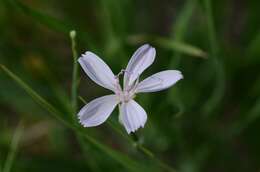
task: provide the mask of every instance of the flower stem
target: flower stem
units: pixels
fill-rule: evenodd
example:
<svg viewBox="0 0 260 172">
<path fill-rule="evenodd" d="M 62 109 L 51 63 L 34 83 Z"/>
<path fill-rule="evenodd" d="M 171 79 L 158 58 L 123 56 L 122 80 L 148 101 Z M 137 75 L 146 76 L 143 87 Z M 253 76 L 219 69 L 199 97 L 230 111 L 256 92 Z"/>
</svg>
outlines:
<svg viewBox="0 0 260 172">
<path fill-rule="evenodd" d="M 72 78 L 71 95 L 71 101 L 73 112 L 73 114 L 75 114 L 77 110 L 77 100 L 78 84 L 78 65 L 77 60 L 78 56 L 76 48 L 76 31 L 74 30 L 73 29 L 70 33 L 71 42 L 71 46 L 73 58 L 73 71 Z"/>
<path fill-rule="evenodd" d="M 120 135 L 127 140 L 132 143 L 133 146 L 136 150 L 144 155 L 159 165 L 157 166 L 159 166 L 167 171 L 172 172 L 176 172 L 176 170 L 156 157 L 153 152 L 144 146 L 139 142 L 139 138 L 137 134 L 135 133 L 131 133 L 131 137 L 127 136 L 117 127 L 112 123 L 114 122 L 108 121 L 108 123 L 109 127 L 110 127 Z M 79 96 L 78 98 L 85 104 L 87 104 L 87 102 L 83 97 Z"/>
<path fill-rule="evenodd" d="M 148 149 L 141 144 L 139 140 L 139 136 L 135 133 L 131 133 L 131 135 L 132 141 L 136 144 L 134 144 L 137 150 L 148 157 L 154 161 L 161 167 L 166 170 L 170 172 L 175 172 L 177 171 L 170 166 L 159 159 L 157 158 L 156 157 L 153 152 Z"/>
<path fill-rule="evenodd" d="M 10 149 L 9 153 L 8 153 L 6 161 L 3 168 L 3 172 L 10 172 L 11 170 L 12 165 L 14 161 L 17 151 L 19 145 L 20 139 L 22 135 L 23 131 L 23 127 L 21 123 L 20 123 L 16 129 L 11 142 Z"/>
<path fill-rule="evenodd" d="M 218 44 L 215 28 L 212 7 L 212 0 L 204 0 L 205 12 L 207 19 L 206 23 L 207 23 L 208 36 L 210 47 L 210 52 L 209 56 L 212 57 L 208 59 L 210 59 L 215 71 L 215 86 L 212 92 L 212 94 L 206 102 L 203 109 L 203 113 L 206 115 L 213 114 L 212 112 L 214 111 L 221 102 L 223 98 L 226 85 L 226 81 L 225 70 L 221 58 L 220 50 Z"/>
</svg>

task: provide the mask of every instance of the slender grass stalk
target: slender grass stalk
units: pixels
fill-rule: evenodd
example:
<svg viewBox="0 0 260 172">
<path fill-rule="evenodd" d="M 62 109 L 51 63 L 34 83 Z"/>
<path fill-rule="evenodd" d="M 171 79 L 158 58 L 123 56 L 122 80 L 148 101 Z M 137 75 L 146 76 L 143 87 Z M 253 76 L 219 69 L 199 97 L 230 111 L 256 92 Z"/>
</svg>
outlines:
<svg viewBox="0 0 260 172">
<path fill-rule="evenodd" d="M 16 129 L 13 136 L 10 147 L 10 150 L 7 156 L 7 158 L 3 167 L 3 172 L 10 172 L 15 159 L 15 157 L 17 153 L 20 140 L 21 137 L 23 132 L 23 127 L 21 123 L 20 123 Z"/>
<path fill-rule="evenodd" d="M 172 172 L 176 172 L 176 170 L 172 167 L 165 163 L 155 156 L 153 152 L 148 149 L 141 144 L 140 144 L 138 135 L 136 133 L 132 133 L 131 136 L 133 140 L 134 144 L 134 145 L 137 149 L 137 150 L 145 155 L 156 163 L 159 165 L 157 166 L 159 166 L 167 171 Z"/>
<path fill-rule="evenodd" d="M 97 140 L 91 136 L 85 133 L 79 126 L 69 122 L 61 118 L 61 112 L 60 112 L 43 98 L 38 94 L 23 81 L 17 76 L 13 73 L 7 68 L 1 64 L 0 63 L 0 68 L 11 78 L 23 89 L 42 107 L 48 111 L 53 116 L 65 126 L 66 126 L 71 129 L 77 134 L 78 134 L 86 140 L 92 144 L 100 150 L 108 155 L 127 169 L 131 171 L 136 171 L 139 169 L 147 170 L 146 167 L 135 160 L 130 158 L 131 157 L 126 156 L 120 152 L 116 151 L 105 145 L 101 143 Z"/>
<path fill-rule="evenodd" d="M 186 32 L 189 27 L 188 27 L 190 19 L 191 19 L 197 0 L 188 0 L 185 5 L 183 9 L 179 15 L 176 21 L 173 26 L 172 32 L 171 36 L 172 35 L 173 42 L 184 42 L 184 39 Z M 177 51 L 174 54 L 174 56 L 171 61 L 170 66 L 171 67 L 175 66 L 176 67 L 178 66 L 181 60 L 182 53 L 181 53 Z"/>
<path fill-rule="evenodd" d="M 72 75 L 71 94 L 71 106 L 72 112 L 71 114 L 72 120 L 77 126 L 77 123 L 75 119 L 77 119 L 75 114 L 77 113 L 78 105 L 77 99 L 78 93 L 78 83 L 79 77 L 78 70 L 79 72 L 78 66 L 79 66 L 77 61 L 78 59 L 78 55 L 76 47 L 77 46 L 76 39 L 76 34 L 77 34 L 75 30 L 72 30 L 71 32 L 70 30 L 71 46 L 73 61 L 73 70 Z M 76 138 L 82 151 L 87 162 L 92 171 L 100 171 L 98 164 L 95 161 L 95 159 L 89 158 L 87 158 L 86 154 L 90 153 L 88 149 L 86 149 L 90 146 L 88 144 L 82 136 L 78 134 L 76 134 Z"/>
<path fill-rule="evenodd" d="M 70 30 L 72 29 L 72 24 L 67 24 L 70 22 L 66 21 L 66 22 L 60 20 L 56 18 L 40 12 L 28 6 L 24 3 L 18 0 L 6 0 L 8 1 L 4 1 L 13 7 L 12 9 L 16 10 L 19 12 L 21 12 L 33 18 L 37 22 L 41 23 L 44 25 L 48 26 L 48 28 L 52 29 L 59 32 L 66 33 Z"/>
<path fill-rule="evenodd" d="M 216 83 L 213 92 L 211 96 L 204 107 L 203 112 L 206 114 L 211 114 L 211 113 L 217 106 L 220 102 L 224 94 L 225 86 L 225 77 L 224 68 L 222 63 L 219 58 L 219 48 L 217 42 L 216 34 L 215 29 L 213 17 L 212 10 L 211 0 L 204 0 L 204 4 L 207 17 L 208 39 L 209 37 L 210 49 L 212 58 L 211 59 L 215 69 L 216 73 Z"/>
<path fill-rule="evenodd" d="M 66 91 L 62 89 L 62 88 L 53 75 L 51 71 L 47 68 L 45 68 L 45 69 L 42 73 L 42 74 L 44 78 L 47 82 L 48 83 L 51 90 L 53 94 L 57 99 L 57 101 L 61 104 L 61 108 L 62 108 L 64 113 L 70 115 L 74 112 L 72 112 L 70 96 L 68 96 Z M 68 116 L 69 119 L 72 116 Z"/>
<path fill-rule="evenodd" d="M 102 171 L 99 164 L 96 160 L 95 156 L 93 154 L 90 150 L 90 146 L 82 136 L 77 134 L 76 137 L 77 140 L 80 146 L 82 151 L 83 151 L 83 156 L 85 159 L 87 164 L 90 169 L 90 171 Z M 90 155 L 91 153 L 91 158 L 87 155 Z"/>
<path fill-rule="evenodd" d="M 16 15 L 24 14 L 30 17 L 33 21 L 41 24 L 45 26 L 49 29 L 53 30 L 59 33 L 67 34 L 69 32 L 75 27 L 75 23 L 74 23 L 69 20 L 61 20 L 58 18 L 47 14 L 32 8 L 22 1 L 18 0 L 4 0 L 4 2 L 11 6 L 15 11 L 12 10 L 12 13 L 17 12 L 19 13 Z M 89 48 L 95 50 L 96 48 L 95 39 L 91 38 L 92 36 L 91 34 L 87 34 L 90 32 L 86 32 L 85 28 L 84 27 L 84 31 L 78 31 L 78 33 L 81 37 L 83 42 L 87 43 Z M 77 26 L 77 28 L 81 28 L 79 27 Z"/>
<path fill-rule="evenodd" d="M 73 112 L 73 117 L 75 113 L 76 113 L 77 109 L 77 100 L 78 84 L 78 64 L 77 60 L 78 56 L 76 48 L 76 31 L 72 30 L 70 33 L 71 42 L 71 46 L 73 58 L 73 71 L 72 78 L 71 95 L 71 101 Z"/>
<path fill-rule="evenodd" d="M 183 9 L 181 11 L 177 17 L 177 19 L 173 26 L 172 32 L 171 34 L 174 40 L 182 42 L 187 30 L 189 29 L 188 25 L 190 20 L 193 15 L 194 9 L 196 5 L 197 1 L 198 0 L 187 0 L 185 4 Z"/>
<path fill-rule="evenodd" d="M 191 18 L 193 15 L 194 9 L 196 5 L 197 0 L 187 0 L 183 8 L 177 18 L 175 23 L 173 25 L 172 31 L 171 36 L 172 34 L 172 39 L 170 39 L 174 42 L 184 42 L 184 39 L 187 31 L 189 27 L 189 22 Z M 184 113 L 185 109 L 183 102 L 180 96 L 179 95 L 179 88 L 177 87 L 176 86 L 175 90 L 172 90 L 168 97 L 169 97 L 169 103 L 176 105 L 178 107 L 178 111 L 175 115 L 175 117 L 179 117 Z M 175 51 L 170 61 L 169 66 L 171 68 L 176 68 L 178 69 L 182 59 L 183 53 L 176 51 Z M 180 145 L 183 145 L 181 142 Z"/>
<path fill-rule="evenodd" d="M 0 68 L 11 78 L 23 89 L 36 101 L 39 105 L 45 109 L 50 112 L 50 114 L 54 116 L 57 119 L 63 123 L 64 125 L 72 127 L 71 126 L 71 125 L 59 116 L 62 116 L 60 112 L 43 98 L 38 94 L 31 88 L 22 80 L 16 75 L 7 68 L 4 65 L 0 64 Z"/>
<path fill-rule="evenodd" d="M 211 0 L 204 0 L 204 3 L 207 16 L 207 22 L 208 32 L 208 36 L 210 44 L 212 55 L 215 57 L 213 58 L 217 58 L 217 56 L 219 49 L 217 43 L 215 31 L 214 21 L 213 18 L 212 9 Z"/>
</svg>

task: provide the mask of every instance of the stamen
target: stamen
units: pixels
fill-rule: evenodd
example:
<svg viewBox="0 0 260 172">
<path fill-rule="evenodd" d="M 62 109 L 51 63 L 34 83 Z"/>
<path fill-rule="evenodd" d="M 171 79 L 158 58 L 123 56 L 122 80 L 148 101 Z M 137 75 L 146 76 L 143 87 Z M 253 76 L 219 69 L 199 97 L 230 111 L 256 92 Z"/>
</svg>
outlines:
<svg viewBox="0 0 260 172">
<path fill-rule="evenodd" d="M 125 69 L 121 69 L 121 70 L 116 76 L 116 78 L 119 78 L 121 74 L 122 76 L 126 70 Z"/>
<path fill-rule="evenodd" d="M 129 75 L 131 75 L 133 73 L 126 70 L 123 71 Z"/>
<path fill-rule="evenodd" d="M 122 93 L 122 89 L 120 84 L 119 77 L 123 72 L 122 69 L 119 74 L 115 75 L 116 83 L 116 94 L 120 94 L 121 91 Z"/>
<path fill-rule="evenodd" d="M 132 87 L 130 87 L 128 91 L 132 90 L 134 93 L 135 91 L 136 90 L 139 83 L 140 75 L 139 75 L 136 80 L 134 84 L 133 83 Z"/>
<path fill-rule="evenodd" d="M 116 75 L 116 77 L 120 77 L 119 76 L 124 74 L 125 73 L 129 75 L 133 74 L 131 73 L 133 72 L 130 72 L 124 69 L 120 69 L 122 70 Z"/>
</svg>

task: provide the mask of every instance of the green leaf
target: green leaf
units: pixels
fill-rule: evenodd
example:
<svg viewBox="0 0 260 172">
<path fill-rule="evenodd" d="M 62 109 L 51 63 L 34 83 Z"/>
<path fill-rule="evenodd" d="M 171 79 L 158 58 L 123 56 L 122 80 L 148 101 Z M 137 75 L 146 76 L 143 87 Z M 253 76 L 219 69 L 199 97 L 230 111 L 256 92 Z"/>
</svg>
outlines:
<svg viewBox="0 0 260 172">
<path fill-rule="evenodd" d="M 202 50 L 197 47 L 184 43 L 176 41 L 172 41 L 168 39 L 164 38 L 156 38 L 155 41 L 160 45 L 165 48 L 171 49 L 179 52 L 182 53 L 196 57 L 207 58 L 207 54 Z"/>
</svg>

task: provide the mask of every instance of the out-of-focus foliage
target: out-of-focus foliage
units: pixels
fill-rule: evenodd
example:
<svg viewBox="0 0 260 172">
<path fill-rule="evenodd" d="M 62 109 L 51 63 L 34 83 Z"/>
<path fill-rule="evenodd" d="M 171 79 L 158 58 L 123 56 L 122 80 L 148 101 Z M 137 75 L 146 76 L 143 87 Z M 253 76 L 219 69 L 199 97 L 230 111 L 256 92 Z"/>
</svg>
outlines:
<svg viewBox="0 0 260 172">
<path fill-rule="evenodd" d="M 0 0 L 0 62 L 3 66 L 0 70 L 0 170 L 21 172 L 40 171 L 168 171 L 175 169 L 179 172 L 218 171 L 228 172 L 233 171 L 260 171 L 260 140 L 259 136 L 260 124 L 260 29 L 259 15 L 260 1 L 256 0 L 247 1 L 237 0 L 170 0 L 79 0 L 73 1 L 51 0 Z M 184 79 L 168 90 L 156 93 L 138 95 L 137 99 L 148 113 L 148 121 L 144 129 L 137 132 L 140 143 L 136 143 L 132 138 L 127 136 L 123 127 L 118 124 L 118 111 L 114 112 L 106 124 L 93 128 L 83 128 L 77 125 L 77 118 L 70 101 L 72 81 L 73 61 L 69 32 L 73 29 L 77 31 L 77 48 L 79 55 L 87 50 L 95 52 L 117 73 L 125 67 L 134 50 L 144 43 L 151 43 L 157 50 L 156 62 L 144 73 L 144 77 L 161 70 L 170 69 L 177 69 L 183 72 Z M 109 92 L 96 85 L 80 70 L 79 93 L 87 102 Z M 79 108 L 85 104 L 78 100 Z"/>
</svg>

